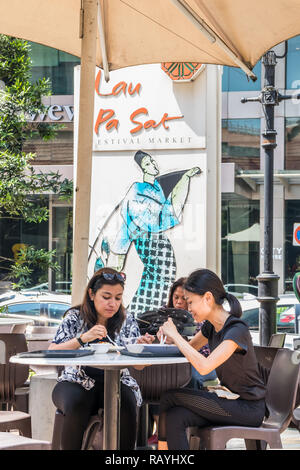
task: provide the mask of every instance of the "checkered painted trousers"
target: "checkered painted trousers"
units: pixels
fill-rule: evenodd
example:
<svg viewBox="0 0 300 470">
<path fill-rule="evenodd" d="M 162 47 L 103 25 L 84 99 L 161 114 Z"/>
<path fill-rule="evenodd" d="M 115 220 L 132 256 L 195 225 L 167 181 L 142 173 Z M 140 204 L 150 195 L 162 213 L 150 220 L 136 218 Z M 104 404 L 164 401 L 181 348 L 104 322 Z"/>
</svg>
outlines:
<svg viewBox="0 0 300 470">
<path fill-rule="evenodd" d="M 140 237 L 134 241 L 137 252 L 144 265 L 144 268 L 139 286 L 127 309 L 137 317 L 146 311 L 151 310 L 155 310 L 165 304 L 168 297 L 169 290 L 175 279 L 176 275 L 176 264 L 174 252 L 171 244 L 169 240 L 163 233 L 155 234 L 148 233 L 146 237 Z"/>
</svg>

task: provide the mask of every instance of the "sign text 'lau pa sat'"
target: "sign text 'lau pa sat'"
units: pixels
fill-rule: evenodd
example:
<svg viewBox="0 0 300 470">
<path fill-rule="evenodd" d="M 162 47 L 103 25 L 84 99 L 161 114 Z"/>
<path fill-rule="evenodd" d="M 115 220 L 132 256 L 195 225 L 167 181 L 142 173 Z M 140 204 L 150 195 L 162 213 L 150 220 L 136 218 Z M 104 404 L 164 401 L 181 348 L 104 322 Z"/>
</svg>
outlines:
<svg viewBox="0 0 300 470">
<path fill-rule="evenodd" d="M 94 138 L 93 146 L 95 151 L 100 150 L 118 150 L 133 149 L 139 147 L 147 149 L 154 148 L 205 148 L 205 120 L 203 111 L 205 104 L 201 99 L 201 92 L 195 93 L 195 83 L 175 83 L 161 68 L 160 64 L 154 64 L 150 66 L 130 67 L 116 71 L 112 74 L 109 83 L 105 82 L 103 73 L 100 69 L 96 69 L 95 82 Z M 199 80 L 196 89 L 204 86 L 203 80 Z M 196 107 L 194 101 L 199 96 L 199 101 Z M 197 108 L 197 116 L 194 112 Z"/>
<path fill-rule="evenodd" d="M 166 122 L 174 120 L 183 119 L 184 115 L 176 116 L 169 116 L 166 111 L 158 122 L 152 119 L 141 122 L 137 120 L 150 115 L 146 107 L 140 107 L 132 112 L 129 117 L 130 120 L 134 126 L 130 131 L 131 134 L 135 134 L 144 129 L 145 130 L 151 128 L 155 129 L 162 125 L 166 129 L 170 129 Z M 132 96 L 141 92 L 141 83 L 136 84 L 134 88 L 132 83 L 127 84 L 125 81 L 121 81 L 115 85 L 110 93 L 104 94 L 100 92 L 101 76 L 101 70 L 99 70 L 96 79 L 96 92 L 100 97 L 111 96 L 117 97 L 121 94 Z M 98 135 L 101 124 L 105 124 L 105 127 L 108 131 L 114 128 L 117 130 L 120 124 L 120 122 L 116 115 L 115 111 L 112 109 L 105 109 L 101 108 L 99 111 L 95 126 L 95 131 Z"/>
</svg>

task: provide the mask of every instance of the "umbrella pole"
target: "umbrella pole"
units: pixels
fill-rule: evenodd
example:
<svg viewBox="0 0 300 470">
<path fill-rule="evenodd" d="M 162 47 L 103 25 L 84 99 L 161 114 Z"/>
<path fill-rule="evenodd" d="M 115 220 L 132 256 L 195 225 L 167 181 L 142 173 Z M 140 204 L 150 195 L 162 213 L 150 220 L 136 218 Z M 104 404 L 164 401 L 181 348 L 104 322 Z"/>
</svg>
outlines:
<svg viewBox="0 0 300 470">
<path fill-rule="evenodd" d="M 90 214 L 91 181 L 92 163 L 93 124 L 94 114 L 94 93 L 93 93 L 95 78 L 96 50 L 97 22 L 97 0 L 82 0 L 83 26 L 81 49 L 80 90 L 79 107 L 78 130 L 77 165 L 74 198 L 74 211 L 73 258 L 72 281 L 72 306 L 81 303 L 83 294 L 86 287 L 87 280 Z"/>
</svg>

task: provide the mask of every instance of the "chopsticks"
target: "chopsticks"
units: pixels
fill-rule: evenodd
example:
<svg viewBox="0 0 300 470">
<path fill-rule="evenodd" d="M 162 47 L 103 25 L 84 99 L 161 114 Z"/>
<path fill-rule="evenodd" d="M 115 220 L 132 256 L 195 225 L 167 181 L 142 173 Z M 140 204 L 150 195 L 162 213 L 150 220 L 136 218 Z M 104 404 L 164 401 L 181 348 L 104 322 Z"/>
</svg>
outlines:
<svg viewBox="0 0 300 470">
<path fill-rule="evenodd" d="M 112 340 L 108 334 L 106 336 L 110 342 L 114 345 L 118 347 L 117 343 L 116 343 Z"/>
<path fill-rule="evenodd" d="M 165 342 L 167 338 L 167 336 L 161 335 L 160 342 L 161 345 L 165 344 Z"/>
</svg>

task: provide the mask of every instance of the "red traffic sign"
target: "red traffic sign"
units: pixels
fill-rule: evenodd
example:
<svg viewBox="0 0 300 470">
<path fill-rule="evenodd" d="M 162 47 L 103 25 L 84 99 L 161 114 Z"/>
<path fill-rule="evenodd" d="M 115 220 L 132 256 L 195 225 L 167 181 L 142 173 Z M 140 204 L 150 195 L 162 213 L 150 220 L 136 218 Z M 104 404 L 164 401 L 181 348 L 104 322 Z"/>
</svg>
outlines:
<svg viewBox="0 0 300 470">
<path fill-rule="evenodd" d="M 296 223 L 294 224 L 293 235 L 293 245 L 296 246 L 300 246 L 300 223 Z"/>
</svg>

